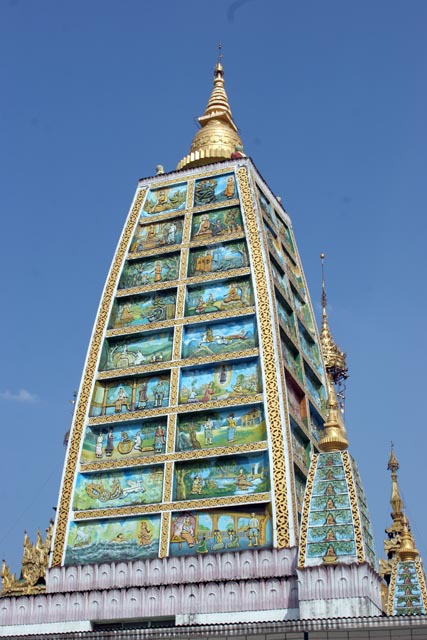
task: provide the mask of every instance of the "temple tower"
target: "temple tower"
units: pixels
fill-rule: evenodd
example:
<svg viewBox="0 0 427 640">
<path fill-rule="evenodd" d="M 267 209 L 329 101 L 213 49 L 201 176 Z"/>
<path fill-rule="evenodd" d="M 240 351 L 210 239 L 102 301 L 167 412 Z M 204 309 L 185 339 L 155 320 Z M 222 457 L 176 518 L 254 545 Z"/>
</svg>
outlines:
<svg viewBox="0 0 427 640">
<path fill-rule="evenodd" d="M 387 538 L 384 542 L 384 549 L 388 559 L 381 562 L 381 572 L 384 577 L 388 587 L 384 595 L 386 613 L 393 616 L 418 615 L 425 614 L 427 610 L 427 599 L 426 580 L 422 562 L 419 552 L 416 548 L 413 536 L 410 528 L 408 519 L 404 512 L 404 507 L 398 484 L 397 473 L 399 465 L 392 446 L 390 457 L 388 463 L 388 468 L 391 472 L 392 490 L 390 503 L 392 508 L 392 525 L 386 529 Z"/>
<path fill-rule="evenodd" d="M 345 355 L 336 345 L 331 334 L 327 317 L 325 283 L 322 277 L 322 314 L 321 343 L 327 375 L 328 411 L 324 434 L 318 444 L 319 452 L 312 456 L 305 494 L 300 538 L 298 574 L 300 582 L 299 601 L 301 618 L 322 617 L 328 618 L 339 616 L 344 609 L 349 615 L 364 616 L 381 615 L 381 585 L 378 573 L 372 529 L 365 496 L 356 463 L 348 451 L 348 438 L 334 385 L 348 377 Z M 322 271 L 324 258 L 322 253 Z"/>
</svg>

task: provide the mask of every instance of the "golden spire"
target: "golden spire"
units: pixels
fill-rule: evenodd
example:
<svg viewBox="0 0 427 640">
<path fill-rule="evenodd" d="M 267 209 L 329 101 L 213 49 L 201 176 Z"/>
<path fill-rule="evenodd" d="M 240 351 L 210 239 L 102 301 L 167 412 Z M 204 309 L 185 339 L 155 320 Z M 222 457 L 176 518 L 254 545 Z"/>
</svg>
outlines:
<svg viewBox="0 0 427 640">
<path fill-rule="evenodd" d="M 318 444 L 320 451 L 325 452 L 342 451 L 348 449 L 348 442 L 347 435 L 341 411 L 340 410 L 331 374 L 328 373 L 327 380 L 328 402 L 327 401 L 328 413 L 327 420 L 324 425 L 325 433 Z"/>
<path fill-rule="evenodd" d="M 397 478 L 397 472 L 399 468 L 399 464 L 396 457 L 394 451 L 394 447 L 392 443 L 390 457 L 388 463 L 387 469 L 391 471 L 392 484 L 391 505 L 393 510 L 392 515 L 394 521 L 397 517 L 402 521 L 403 511 L 403 501 L 400 495 Z"/>
<path fill-rule="evenodd" d="M 325 283 L 324 272 L 324 264 L 325 254 L 321 252 L 320 256 L 322 265 L 322 323 L 320 333 L 320 342 L 325 365 L 327 371 L 332 377 L 333 382 L 337 382 L 348 378 L 348 368 L 346 362 L 346 354 L 339 349 L 332 337 L 328 323 L 327 310 L 327 303 Z"/>
<path fill-rule="evenodd" d="M 409 526 L 406 516 L 403 516 L 402 527 L 402 533 L 400 543 L 398 550 L 398 555 L 402 561 L 414 560 L 419 557 L 419 553 L 415 546 L 414 540 L 411 532 Z"/>
<path fill-rule="evenodd" d="M 221 45 L 219 45 L 220 52 L 218 61 L 214 70 L 214 86 L 205 111 L 204 115 L 198 118 L 201 127 L 193 138 L 189 154 L 178 163 L 177 169 L 200 166 L 230 158 L 237 146 L 242 147 L 242 143 L 233 119 L 228 99 L 224 86 L 224 71 L 222 63 Z"/>
</svg>

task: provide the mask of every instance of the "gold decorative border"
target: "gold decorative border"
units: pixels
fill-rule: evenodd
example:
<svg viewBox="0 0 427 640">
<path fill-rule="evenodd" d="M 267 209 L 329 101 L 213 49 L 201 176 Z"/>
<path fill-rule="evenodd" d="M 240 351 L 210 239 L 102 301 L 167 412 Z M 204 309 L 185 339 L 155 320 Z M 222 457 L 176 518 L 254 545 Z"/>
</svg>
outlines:
<svg viewBox="0 0 427 640">
<path fill-rule="evenodd" d="M 173 365 L 172 361 L 165 361 L 156 363 L 131 367 L 124 369 L 118 369 L 101 372 L 97 375 L 97 380 L 108 380 L 127 376 L 132 377 L 136 375 L 160 371 L 169 370 Z M 221 354 L 214 354 L 207 356 L 196 358 L 189 358 L 180 360 L 179 366 L 197 366 L 236 359 L 242 359 L 250 357 L 256 357 L 259 353 L 258 348 L 254 347 L 255 348 Z M 179 355 L 173 354 L 174 360 L 179 360 Z M 182 329 L 182 325 L 175 328 Z M 180 342 L 175 347 L 180 347 Z"/>
<path fill-rule="evenodd" d="M 184 404 L 156 409 L 142 410 L 124 414 L 115 414 L 104 416 L 93 417 L 88 420 L 89 426 L 100 424 L 110 424 L 142 418 L 158 417 L 174 413 L 185 412 L 194 412 L 203 410 L 218 409 L 237 406 L 255 404 L 263 401 L 263 394 L 258 394 L 248 397 L 244 396 L 224 399 L 220 401 L 200 402 L 196 403 Z"/>
<path fill-rule="evenodd" d="M 194 197 L 195 182 L 194 178 L 188 180 L 187 187 L 187 209 L 192 209 L 192 208 Z"/>
<path fill-rule="evenodd" d="M 248 172 L 246 167 L 242 167 L 237 170 L 237 177 L 242 200 L 248 233 L 249 249 L 251 254 L 258 301 L 258 313 L 262 347 L 267 413 L 269 421 L 272 447 L 273 483 L 277 532 L 277 543 L 279 548 L 288 547 L 290 543 L 289 518 L 286 479 L 286 465 L 284 453 L 284 441 L 281 420 L 280 404 L 277 391 L 279 383 L 276 368 L 276 356 L 274 348 L 274 336 L 269 303 L 268 287 L 255 211 L 250 186 Z"/>
<path fill-rule="evenodd" d="M 418 578 L 418 580 L 422 596 L 424 608 L 424 611 L 427 612 L 427 598 L 426 581 L 422 563 L 419 557 L 415 562 L 415 566 Z"/>
<path fill-rule="evenodd" d="M 393 606 L 395 594 L 395 591 L 397 575 L 398 561 L 396 557 L 393 563 L 392 568 L 390 582 L 388 591 L 387 612 L 389 616 L 393 615 Z"/>
<path fill-rule="evenodd" d="M 209 449 L 201 449 L 179 452 L 174 452 L 175 432 L 175 427 L 171 427 L 169 422 L 168 431 L 168 439 L 167 446 L 168 452 L 164 454 L 155 454 L 114 461 L 101 461 L 90 463 L 82 463 L 80 469 L 82 473 L 94 471 L 97 472 L 106 469 L 113 469 L 155 464 L 171 461 L 185 461 L 193 459 L 207 458 L 258 451 L 264 451 L 268 448 L 265 441 L 216 447 Z M 170 448 L 169 435 L 171 436 L 172 445 Z M 170 419 L 176 418 L 176 415 L 171 415 Z"/>
<path fill-rule="evenodd" d="M 177 414 L 172 414 L 168 416 L 167 442 L 166 445 L 166 453 L 165 457 L 169 459 L 169 454 L 173 454 L 175 447 L 176 432 Z"/>
<path fill-rule="evenodd" d="M 163 496 L 163 503 L 167 503 L 172 501 L 173 479 L 173 461 L 167 461 L 164 466 L 164 473 Z"/>
<path fill-rule="evenodd" d="M 301 519 L 299 554 L 298 565 L 301 569 L 304 567 L 307 544 L 308 524 L 310 505 L 313 489 L 314 480 L 318 462 L 319 454 L 314 453 L 311 461 L 309 473 L 307 479 Z"/>
<path fill-rule="evenodd" d="M 149 330 L 160 329 L 173 327 L 178 324 L 191 324 L 231 318 L 237 318 L 243 316 L 255 314 L 255 307 L 252 306 L 216 312 L 208 313 L 195 316 L 187 316 L 183 318 L 177 318 L 147 325 L 134 326 L 125 328 L 109 329 L 106 334 L 106 337 L 124 336 L 132 334 L 142 333 Z"/>
<path fill-rule="evenodd" d="M 177 325 L 175 328 L 173 347 L 173 351 L 172 356 L 173 360 L 180 360 L 181 358 L 182 337 L 183 335 L 183 325 Z"/>
<path fill-rule="evenodd" d="M 170 527 L 171 523 L 171 512 L 164 512 L 161 516 L 161 529 L 160 534 L 159 557 L 162 558 L 167 557 L 169 548 Z"/>
<path fill-rule="evenodd" d="M 362 530 L 361 522 L 355 485 L 355 481 L 353 475 L 350 457 L 348 451 L 343 451 L 341 455 L 349 493 L 351 512 L 352 512 L 355 535 L 355 540 L 358 562 L 361 563 L 366 560 L 364 552 Z"/>
<path fill-rule="evenodd" d="M 147 187 L 138 191 L 126 225 L 109 274 L 100 306 L 88 354 L 86 366 L 74 417 L 71 439 L 68 450 L 59 506 L 56 518 L 56 527 L 52 558 L 52 566 L 60 565 L 62 561 L 67 527 L 68 515 L 70 509 L 74 477 L 78 461 L 79 450 L 86 417 L 90 401 L 90 395 L 102 342 L 104 330 L 108 321 L 108 314 L 127 249 L 138 218 L 141 207 L 147 192 Z"/>
<path fill-rule="evenodd" d="M 173 245 L 168 245 L 160 247 L 156 247 L 135 252 L 129 252 L 127 256 L 127 261 L 134 261 L 140 259 L 144 259 L 153 256 L 158 256 L 160 252 L 162 254 L 178 252 L 180 251 L 182 245 L 181 243 L 177 243 Z"/>
<path fill-rule="evenodd" d="M 178 405 L 179 387 L 179 374 L 180 372 L 178 368 L 174 368 L 171 370 L 170 379 L 169 401 L 172 406 Z"/>
<path fill-rule="evenodd" d="M 225 496 L 218 498 L 208 498 L 200 500 L 190 500 L 179 502 L 173 502 L 143 505 L 137 505 L 130 507 L 126 507 L 94 510 L 82 512 L 75 512 L 74 519 L 79 521 L 84 520 L 105 518 L 117 516 L 121 516 L 142 515 L 150 513 L 173 511 L 180 511 L 212 508 L 217 507 L 222 507 L 263 502 L 269 502 L 271 497 L 269 492 L 257 494 L 252 494 L 248 496 Z"/>
<path fill-rule="evenodd" d="M 205 275 L 193 276 L 186 278 L 184 274 L 181 280 L 174 280 L 157 283 L 153 283 L 146 285 L 118 290 L 116 297 L 119 298 L 137 295 L 137 294 L 155 292 L 161 289 L 173 289 L 180 285 L 189 285 L 203 283 L 207 283 L 211 281 L 222 280 L 244 276 L 248 276 L 251 272 L 249 267 L 241 267 L 221 272 L 212 272 Z M 185 253 L 184 249 L 181 267 L 183 275 L 185 271 L 182 267 L 187 264 Z"/>
<path fill-rule="evenodd" d="M 151 223 L 156 223 L 170 220 L 175 218 L 184 217 L 187 212 L 187 208 L 182 208 L 177 210 L 168 212 L 160 213 L 157 215 L 140 216 L 139 224 L 142 226 L 143 225 Z M 159 185 L 160 189 L 161 188 L 166 185 Z M 157 189 L 157 185 L 153 188 Z"/>
</svg>

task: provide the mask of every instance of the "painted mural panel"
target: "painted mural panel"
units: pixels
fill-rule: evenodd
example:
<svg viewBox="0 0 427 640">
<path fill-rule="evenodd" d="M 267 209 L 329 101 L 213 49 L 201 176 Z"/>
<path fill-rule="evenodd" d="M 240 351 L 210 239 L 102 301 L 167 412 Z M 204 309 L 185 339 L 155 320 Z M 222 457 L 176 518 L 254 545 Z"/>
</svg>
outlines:
<svg viewBox="0 0 427 640">
<path fill-rule="evenodd" d="M 292 310 L 283 302 L 278 298 L 276 298 L 277 310 L 279 318 L 282 322 L 288 331 L 290 335 L 296 338 L 296 330 L 294 314 Z"/>
<path fill-rule="evenodd" d="M 272 222 L 274 226 L 276 223 L 273 207 L 272 206 L 266 197 L 260 189 L 258 187 L 258 193 L 260 206 L 262 210 L 268 217 Z"/>
<path fill-rule="evenodd" d="M 68 537 L 65 560 L 64 565 L 94 564 L 105 562 L 115 562 L 123 560 L 157 557 L 159 547 L 160 523 L 160 515 L 148 515 L 143 517 L 135 518 L 99 520 L 84 522 L 71 522 Z"/>
<path fill-rule="evenodd" d="M 167 429 L 167 419 L 162 417 L 155 420 L 137 421 L 112 425 L 108 428 L 96 426 L 86 428 L 81 457 L 81 462 L 86 463 L 104 459 L 121 460 L 164 452 L 165 448 Z"/>
<path fill-rule="evenodd" d="M 326 401 L 327 401 L 325 388 L 323 386 L 305 362 L 305 370 L 306 386 L 318 408 L 322 411 L 326 411 Z"/>
<path fill-rule="evenodd" d="M 128 413 L 134 411 L 163 407 L 168 406 L 169 394 L 169 373 L 160 373 L 150 375 L 142 378 L 124 379 L 101 382 L 96 383 L 91 405 L 90 416 L 96 416 Z"/>
<path fill-rule="evenodd" d="M 302 475 L 296 471 L 295 476 L 295 484 L 296 498 L 298 511 L 302 512 L 303 503 L 305 490 L 306 482 Z"/>
<path fill-rule="evenodd" d="M 243 224 L 240 209 L 239 207 L 230 207 L 193 216 L 191 236 L 192 240 L 196 240 L 216 238 L 225 238 L 231 234 L 243 232 Z"/>
<path fill-rule="evenodd" d="M 230 398 L 244 398 L 249 400 L 253 396 L 261 392 L 261 382 L 257 361 L 244 361 L 242 362 L 229 362 L 216 366 L 211 366 L 195 369 L 191 368 L 181 370 L 181 376 L 179 394 L 179 404 L 202 402 L 207 402 L 215 400 L 224 400 Z"/>
<path fill-rule="evenodd" d="M 168 361 L 172 358 L 173 330 L 168 331 L 160 331 L 156 333 L 146 333 L 135 338 L 130 338 L 118 340 L 105 340 L 101 354 L 100 365 L 100 370 L 103 371 L 133 367 L 151 363 Z"/>
<path fill-rule="evenodd" d="M 255 319 L 251 317 L 236 320 L 236 319 L 225 322 L 197 325 L 188 325 L 184 330 L 182 346 L 182 356 L 186 358 L 189 357 L 203 357 L 215 354 L 227 353 L 256 347 L 258 343 Z"/>
<path fill-rule="evenodd" d="M 295 249 L 291 233 L 287 225 L 281 221 L 280 217 L 277 217 L 277 222 L 279 229 L 279 234 L 281 238 L 285 242 L 286 246 L 290 249 L 293 254 L 295 254 Z"/>
<path fill-rule="evenodd" d="M 205 248 L 192 249 L 190 252 L 188 267 L 188 276 L 201 275 L 211 273 L 217 273 L 223 271 L 245 267 L 249 266 L 249 262 L 246 245 L 245 241 L 239 241 L 235 242 L 231 242 L 219 245 L 215 244 Z"/>
<path fill-rule="evenodd" d="M 311 448 L 310 441 L 304 436 L 302 434 L 300 429 L 293 419 L 292 417 L 290 418 L 291 424 L 291 430 L 293 449 L 294 456 L 298 459 L 299 463 L 308 470 L 310 464 L 311 454 Z"/>
<path fill-rule="evenodd" d="M 264 226 L 266 233 L 267 243 L 271 253 L 275 258 L 278 263 L 284 268 L 286 267 L 286 261 L 284 255 L 282 251 L 281 244 L 279 239 L 264 221 Z"/>
<path fill-rule="evenodd" d="M 317 345 L 310 336 L 304 328 L 301 323 L 297 323 L 299 324 L 299 329 L 300 343 L 304 354 L 309 360 L 313 365 L 316 371 L 322 376 L 323 370 L 320 355 L 319 349 Z"/>
<path fill-rule="evenodd" d="M 283 356 L 288 367 L 295 376 L 302 382 L 302 374 L 301 359 L 300 355 L 298 351 L 288 339 L 282 337 L 281 344 Z"/>
<path fill-rule="evenodd" d="M 154 258 L 148 258 L 144 260 L 131 261 L 127 261 L 123 270 L 119 283 L 119 289 L 135 287 L 169 281 L 177 279 L 179 274 L 179 253 L 167 254 Z"/>
<path fill-rule="evenodd" d="M 176 451 L 188 451 L 221 446 L 246 444 L 245 443 L 265 441 L 267 436 L 264 414 L 262 405 L 254 405 L 247 407 L 197 413 L 181 414 L 178 418 L 176 441 Z"/>
<path fill-rule="evenodd" d="M 225 175 L 196 180 L 195 187 L 194 202 L 194 206 L 200 206 L 218 202 L 222 202 L 238 198 L 234 174 L 227 174 Z"/>
<path fill-rule="evenodd" d="M 155 189 L 151 189 L 147 197 L 141 213 L 141 217 L 147 217 L 153 215 L 159 215 L 163 213 L 169 213 L 180 210 L 185 208 L 187 193 L 187 184 L 176 184 L 169 187 L 162 187 Z"/>
<path fill-rule="evenodd" d="M 294 303 L 296 309 L 299 314 L 302 318 L 306 326 L 312 331 L 314 331 L 314 325 L 312 315 L 308 304 L 306 304 L 304 300 L 299 296 L 295 289 L 291 285 L 291 290 Z"/>
<path fill-rule="evenodd" d="M 213 459 L 203 459 L 186 463 L 177 463 L 175 467 L 174 487 L 173 491 L 175 500 L 183 500 L 256 494 L 270 490 L 269 478 L 268 455 L 264 452 L 258 454 L 222 457 Z"/>
<path fill-rule="evenodd" d="M 310 402 L 309 417 L 309 422 L 310 430 L 317 442 L 323 437 L 324 433 L 324 420 L 317 412 L 314 408 Z"/>
<path fill-rule="evenodd" d="M 230 279 L 219 283 L 215 283 L 194 287 L 188 287 L 187 294 L 185 316 L 191 316 L 241 308 L 252 306 L 254 302 L 253 290 L 249 279 Z"/>
<path fill-rule="evenodd" d="M 73 510 L 84 510 L 111 507 L 122 507 L 135 504 L 159 503 L 162 499 L 163 479 L 163 466 L 155 466 L 87 474 L 78 474 L 73 499 Z"/>
<path fill-rule="evenodd" d="M 172 518 L 170 541 L 170 555 L 176 556 L 226 552 L 235 551 L 242 551 L 252 548 L 272 548 L 272 525 L 271 518 L 267 510 L 254 506 L 252 511 L 239 509 L 226 509 L 215 511 L 199 511 L 174 514 Z"/>
<path fill-rule="evenodd" d="M 306 418 L 305 407 L 304 394 L 288 373 L 286 371 L 286 376 L 287 396 L 289 404 L 289 408 L 295 417 L 302 421 Z"/>
<path fill-rule="evenodd" d="M 117 299 L 114 305 L 109 324 L 109 328 L 120 328 L 132 326 L 148 325 L 157 322 L 174 318 L 176 306 L 176 293 L 174 289 L 173 291 L 164 291 L 136 296 Z"/>
<path fill-rule="evenodd" d="M 149 249 L 160 248 L 176 245 L 182 243 L 183 223 L 183 218 L 178 218 L 162 222 L 154 222 L 148 224 L 146 220 L 141 219 L 139 223 L 131 244 L 130 252 L 138 252 Z"/>
<path fill-rule="evenodd" d="M 275 265 L 273 261 L 271 261 L 271 265 L 272 273 L 274 279 L 279 285 L 285 293 L 287 295 L 288 299 L 292 300 L 291 296 L 290 291 L 288 280 L 284 272 L 281 272 Z"/>
</svg>

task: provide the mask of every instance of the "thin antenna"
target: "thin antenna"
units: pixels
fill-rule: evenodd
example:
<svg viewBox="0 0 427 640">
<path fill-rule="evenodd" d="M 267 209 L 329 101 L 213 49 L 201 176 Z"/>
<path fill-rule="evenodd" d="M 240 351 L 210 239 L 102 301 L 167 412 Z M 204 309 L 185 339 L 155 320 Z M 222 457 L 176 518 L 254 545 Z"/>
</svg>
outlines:
<svg viewBox="0 0 427 640">
<path fill-rule="evenodd" d="M 321 299 L 322 313 L 322 317 L 326 317 L 327 315 L 327 300 L 325 284 L 324 266 L 325 254 L 321 252 L 320 256 L 322 268 L 322 292 Z"/>
<path fill-rule="evenodd" d="M 220 41 L 218 44 L 218 63 L 222 63 L 221 62 L 223 58 L 222 48 L 222 44 Z"/>
</svg>

